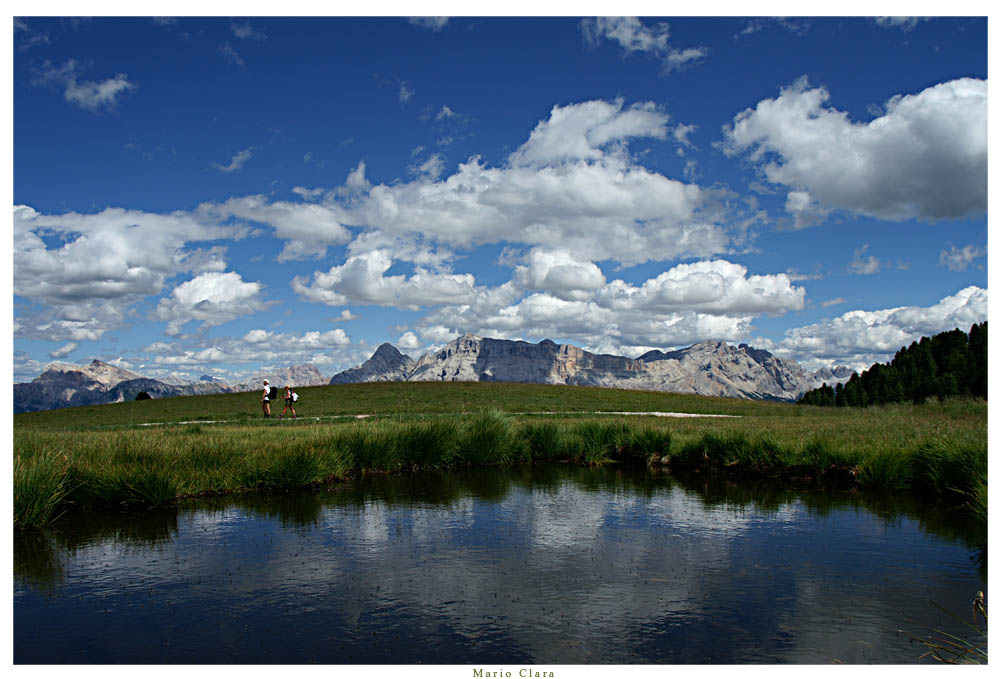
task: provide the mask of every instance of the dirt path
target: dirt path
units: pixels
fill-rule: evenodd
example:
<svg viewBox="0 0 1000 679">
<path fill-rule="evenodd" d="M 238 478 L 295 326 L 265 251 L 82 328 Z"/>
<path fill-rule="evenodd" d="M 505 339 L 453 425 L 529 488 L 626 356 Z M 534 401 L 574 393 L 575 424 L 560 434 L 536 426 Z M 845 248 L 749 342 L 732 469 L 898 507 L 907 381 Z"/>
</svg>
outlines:
<svg viewBox="0 0 1000 679">
<path fill-rule="evenodd" d="M 632 416 L 670 417 L 681 418 L 738 418 L 743 417 L 736 415 L 646 411 L 540 411 L 538 412 L 521 412 L 507 413 L 512 416 L 539 415 L 561 416 L 570 415 L 609 415 Z M 162 426 L 209 424 L 245 423 L 246 420 L 196 420 L 192 421 L 138 423 L 134 426 L 156 427 Z M 281 419 L 309 421 L 317 422 L 327 420 L 350 419 L 364 419 L 375 417 L 375 414 L 357 414 L 353 415 L 336 415 L 315 417 L 301 416 L 294 418 L 283 418 L 273 417 L 270 419 Z"/>
</svg>

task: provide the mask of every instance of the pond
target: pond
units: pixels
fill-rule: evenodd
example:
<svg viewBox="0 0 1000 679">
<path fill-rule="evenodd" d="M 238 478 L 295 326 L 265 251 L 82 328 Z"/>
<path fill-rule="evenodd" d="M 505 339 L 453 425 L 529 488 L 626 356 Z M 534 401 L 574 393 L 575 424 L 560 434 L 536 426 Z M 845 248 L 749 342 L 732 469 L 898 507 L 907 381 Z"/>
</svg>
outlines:
<svg viewBox="0 0 1000 679">
<path fill-rule="evenodd" d="M 947 511 L 904 497 L 867 496 L 843 491 L 786 491 L 767 484 L 739 484 L 623 466 L 534 465 L 500 469 L 435 472 L 368 478 L 317 492 L 280 496 L 248 495 L 201 501 L 166 512 L 71 515 L 47 533 L 14 536 L 14 661 L 18 663 L 220 663 L 426 664 L 912 663 L 926 650 L 896 632 L 923 632 L 933 625 L 962 634 L 961 626 L 928 602 L 932 600 L 968 618 L 976 591 L 986 589 L 986 567 L 976 546 L 985 537 L 967 535 Z"/>
</svg>

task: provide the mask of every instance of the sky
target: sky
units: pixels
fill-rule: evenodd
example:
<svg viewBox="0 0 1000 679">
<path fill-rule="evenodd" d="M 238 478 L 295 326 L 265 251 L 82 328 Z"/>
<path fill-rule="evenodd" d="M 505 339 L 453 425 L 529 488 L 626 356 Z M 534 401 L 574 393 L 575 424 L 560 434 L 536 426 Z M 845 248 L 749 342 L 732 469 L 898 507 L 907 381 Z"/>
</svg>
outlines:
<svg viewBox="0 0 1000 679">
<path fill-rule="evenodd" d="M 12 116 L 13 120 L 13 380 L 30 382 L 51 362 L 88 363 L 95 358 L 159 379 L 198 379 L 202 374 L 234 382 L 273 368 L 312 363 L 327 377 L 365 361 L 383 341 L 414 357 L 466 333 L 487 337 L 571 343 L 593 352 L 633 356 L 713 340 L 750 344 L 813 369 L 841 364 L 862 370 L 922 336 L 987 320 L 987 18 L 484 16 L 80 18 L 23 16 L 13 18 Z"/>
</svg>

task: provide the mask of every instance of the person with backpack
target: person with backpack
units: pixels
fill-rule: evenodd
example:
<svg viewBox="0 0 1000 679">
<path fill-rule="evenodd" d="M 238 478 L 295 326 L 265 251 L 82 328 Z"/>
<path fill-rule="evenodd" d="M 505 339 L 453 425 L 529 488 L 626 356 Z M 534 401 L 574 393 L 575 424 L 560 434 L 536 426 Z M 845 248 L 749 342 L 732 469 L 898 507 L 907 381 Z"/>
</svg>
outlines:
<svg viewBox="0 0 1000 679">
<path fill-rule="evenodd" d="M 291 409 L 291 417 L 297 419 L 294 407 L 294 403 L 297 399 L 297 394 L 291 391 L 290 385 L 285 384 L 285 406 L 279 417 L 284 418 L 286 412 Z"/>
<path fill-rule="evenodd" d="M 270 404 L 270 389 L 268 380 L 264 379 L 263 382 L 263 387 L 262 406 L 265 419 L 271 417 Z"/>
</svg>

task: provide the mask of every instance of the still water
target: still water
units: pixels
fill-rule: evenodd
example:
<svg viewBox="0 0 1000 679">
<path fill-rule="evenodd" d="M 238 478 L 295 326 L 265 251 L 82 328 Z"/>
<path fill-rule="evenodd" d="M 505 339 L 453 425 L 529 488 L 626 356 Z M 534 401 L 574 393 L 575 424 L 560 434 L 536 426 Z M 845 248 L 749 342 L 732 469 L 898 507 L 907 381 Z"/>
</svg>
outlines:
<svg viewBox="0 0 1000 679">
<path fill-rule="evenodd" d="M 935 624 L 961 633 L 928 599 L 965 614 L 977 590 L 987 590 L 976 537 L 968 535 L 943 512 L 903 498 L 871 498 L 844 492 L 790 492 L 763 485 L 740 485 L 624 467 L 588 468 L 548 465 L 374 478 L 310 494 L 229 498 L 163 512 L 69 517 L 44 536 L 16 536 L 14 548 L 14 659 L 16 663 L 426 663 L 437 664 L 832 663 L 910 663 L 927 650 L 897 635 L 897 629 L 919 632 Z"/>
</svg>

